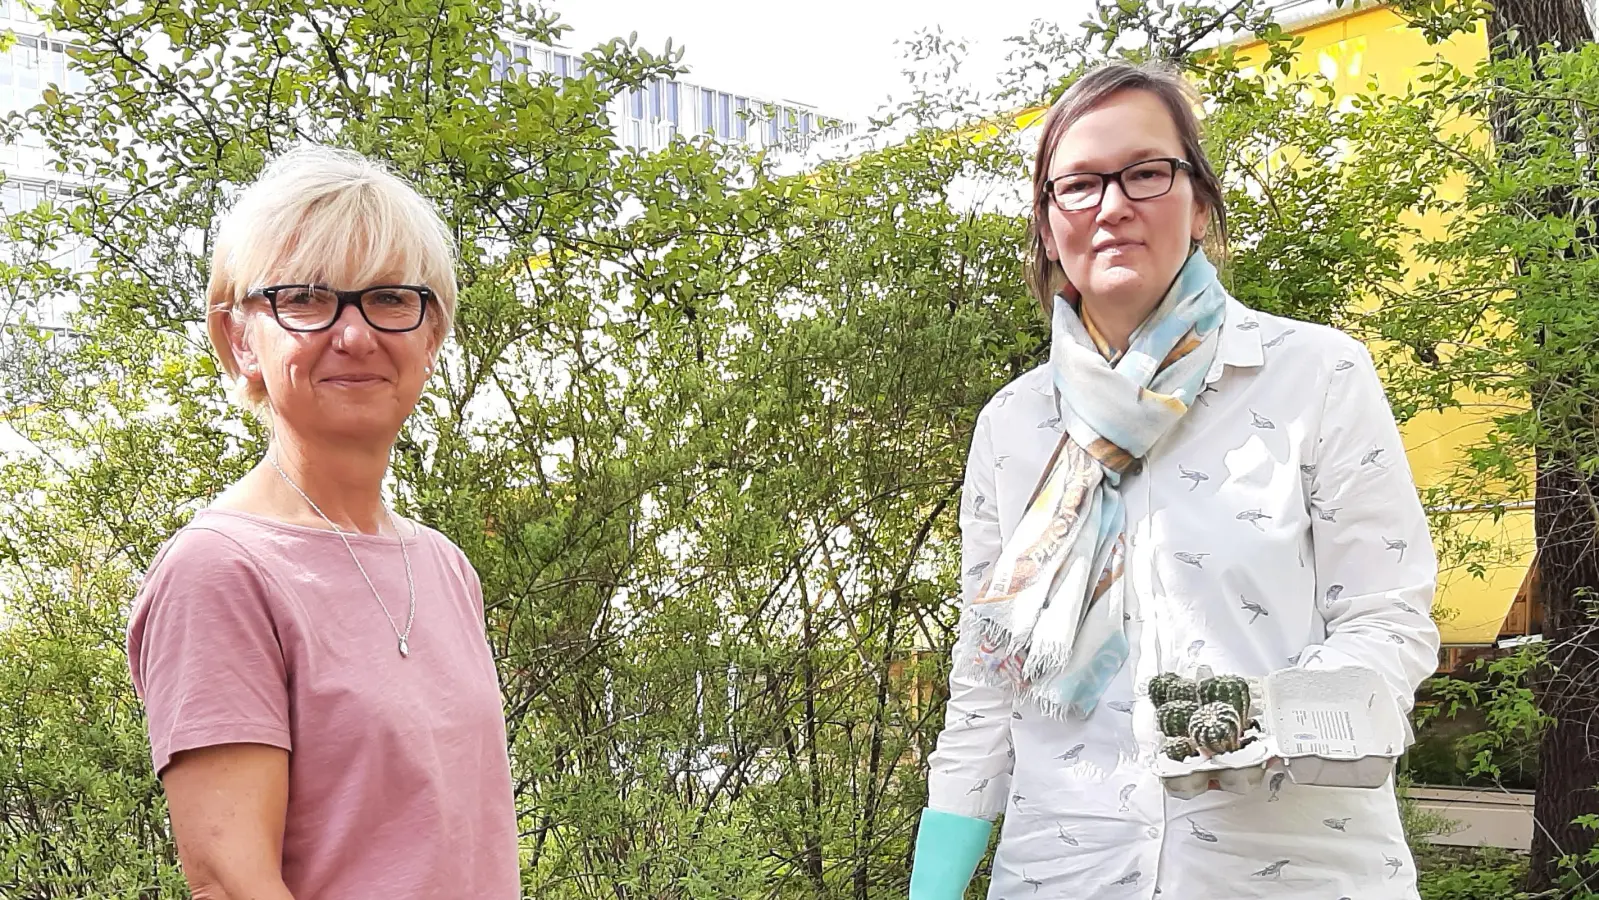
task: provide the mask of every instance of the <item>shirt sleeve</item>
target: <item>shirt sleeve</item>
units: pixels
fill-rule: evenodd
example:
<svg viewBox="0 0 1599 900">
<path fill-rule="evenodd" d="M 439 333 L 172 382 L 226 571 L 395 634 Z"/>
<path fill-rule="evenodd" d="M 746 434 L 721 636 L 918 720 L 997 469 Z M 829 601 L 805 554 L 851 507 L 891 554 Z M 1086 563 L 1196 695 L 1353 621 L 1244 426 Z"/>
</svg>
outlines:
<svg viewBox="0 0 1599 900">
<path fill-rule="evenodd" d="M 929 807 L 938 811 L 992 820 L 1005 809 L 1014 761 L 1010 725 L 1013 704 L 1010 692 L 952 674 L 944 728 L 929 759 Z M 960 513 L 962 545 L 960 582 L 963 606 L 972 602 L 988 568 L 998 559 L 1002 545 L 997 510 L 994 461 L 989 418 L 986 412 L 979 418 L 968 459 Z"/>
<path fill-rule="evenodd" d="M 127 638 L 131 677 L 145 708 L 154 768 L 159 775 L 176 752 L 233 743 L 259 743 L 291 750 L 286 666 L 267 598 L 267 583 L 254 561 L 235 540 L 212 530 L 190 527 L 177 534 L 154 563 L 136 600 Z"/>
<path fill-rule="evenodd" d="M 1325 400 L 1310 501 L 1319 611 L 1326 627 L 1326 639 L 1303 650 L 1298 665 L 1308 668 L 1364 667 L 1378 672 L 1388 684 L 1409 733 L 1409 716 L 1417 687 L 1436 670 L 1440 636 L 1431 614 L 1438 569 L 1429 530 L 1396 423 L 1368 351 L 1352 340 L 1334 367 Z"/>
</svg>

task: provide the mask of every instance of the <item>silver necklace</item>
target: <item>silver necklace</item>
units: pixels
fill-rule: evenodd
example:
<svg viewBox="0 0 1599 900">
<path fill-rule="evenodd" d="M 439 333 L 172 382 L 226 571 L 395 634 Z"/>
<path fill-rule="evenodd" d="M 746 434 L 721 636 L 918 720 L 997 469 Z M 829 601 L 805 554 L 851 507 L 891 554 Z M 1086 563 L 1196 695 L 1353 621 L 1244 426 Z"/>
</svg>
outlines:
<svg viewBox="0 0 1599 900">
<path fill-rule="evenodd" d="M 415 619 L 416 605 L 415 584 L 406 544 L 392 512 L 385 503 L 384 509 L 399 540 L 404 561 L 409 598 L 409 611 L 403 632 L 397 627 L 378 591 L 355 553 L 342 528 L 331 520 L 283 469 L 276 461 L 274 455 L 268 454 L 267 460 L 279 474 L 332 529 L 340 538 L 381 608 L 397 639 L 399 652 L 403 659 L 409 655 L 408 639 Z"/>
</svg>

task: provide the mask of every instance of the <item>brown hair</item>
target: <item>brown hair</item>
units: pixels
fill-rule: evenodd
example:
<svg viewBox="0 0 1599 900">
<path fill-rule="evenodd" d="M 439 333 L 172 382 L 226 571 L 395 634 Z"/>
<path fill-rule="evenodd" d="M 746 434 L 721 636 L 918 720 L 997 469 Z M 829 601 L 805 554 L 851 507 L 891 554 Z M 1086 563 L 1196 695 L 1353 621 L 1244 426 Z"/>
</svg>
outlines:
<svg viewBox="0 0 1599 900">
<path fill-rule="evenodd" d="M 1048 258 L 1043 227 L 1047 214 L 1046 187 L 1051 156 L 1067 128 L 1118 92 L 1133 90 L 1149 91 L 1161 100 L 1169 110 L 1181 140 L 1183 157 L 1193 166 L 1191 178 L 1196 198 L 1209 210 L 1218 247 L 1226 244 L 1226 216 L 1221 184 L 1201 145 L 1201 128 L 1195 111 L 1198 95 L 1175 67 L 1168 64 L 1111 62 L 1090 70 L 1069 87 L 1045 115 L 1039 148 L 1034 161 L 1030 231 L 1031 243 L 1026 272 L 1028 286 L 1048 316 L 1055 296 L 1065 282 L 1065 274 L 1060 262 Z"/>
</svg>

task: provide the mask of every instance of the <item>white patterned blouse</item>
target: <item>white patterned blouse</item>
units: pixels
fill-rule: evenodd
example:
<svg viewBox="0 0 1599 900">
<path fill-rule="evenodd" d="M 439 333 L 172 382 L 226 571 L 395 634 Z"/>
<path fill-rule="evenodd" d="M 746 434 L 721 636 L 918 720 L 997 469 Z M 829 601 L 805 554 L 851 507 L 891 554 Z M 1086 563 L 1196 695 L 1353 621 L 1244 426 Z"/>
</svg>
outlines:
<svg viewBox="0 0 1599 900">
<path fill-rule="evenodd" d="M 1004 819 L 989 897 L 993 900 L 1045 900 L 1267 898 L 1274 900 L 1406 900 L 1419 896 L 1391 785 L 1377 790 L 1298 786 L 1279 772 L 1251 796 L 1212 791 L 1188 802 L 1169 797 L 1150 769 L 1161 740 L 1144 686 L 1155 673 L 1207 665 L 1219 673 L 1261 676 L 1284 667 L 1366 666 L 1383 676 L 1400 711 L 1409 712 L 1417 686 L 1435 669 L 1439 640 L 1430 612 L 1437 570 L 1428 528 L 1389 404 L 1366 348 L 1337 330 L 1259 313 L 1229 298 L 1218 354 L 1195 406 L 1122 483 L 1128 516 L 1128 633 L 1133 655 L 1089 719 L 1060 722 L 1015 702 L 1007 691 L 953 678 L 946 724 L 930 762 L 929 807 L 961 815 Z M 1021 516 L 1059 435 L 1050 373 L 1040 367 L 1001 390 L 980 414 L 970 454 L 961 512 L 964 602 L 971 598 Z"/>
</svg>

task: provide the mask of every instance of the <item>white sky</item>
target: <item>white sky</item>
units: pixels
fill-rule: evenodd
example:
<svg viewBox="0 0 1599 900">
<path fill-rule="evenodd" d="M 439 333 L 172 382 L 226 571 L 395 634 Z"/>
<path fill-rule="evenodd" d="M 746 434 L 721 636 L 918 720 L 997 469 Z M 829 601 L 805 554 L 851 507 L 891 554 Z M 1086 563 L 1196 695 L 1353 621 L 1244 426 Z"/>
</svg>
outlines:
<svg viewBox="0 0 1599 900">
<path fill-rule="evenodd" d="M 988 89 L 1004 66 L 1005 37 L 1026 33 L 1033 19 L 1046 18 L 1074 31 L 1092 7 L 1092 0 L 958 0 L 926 0 L 916 3 L 899 0 L 809 0 L 764 4 L 726 0 L 549 0 L 552 9 L 572 28 L 562 43 L 582 50 L 637 30 L 641 47 L 658 52 L 668 37 L 688 50 L 682 63 L 690 69 L 686 81 L 770 100 L 793 100 L 813 105 L 823 113 L 859 122 L 878 110 L 891 95 L 901 99 L 908 93 L 903 75 L 903 49 L 894 42 L 939 25 L 947 38 L 965 38 L 969 49 L 965 77 Z"/>
</svg>

